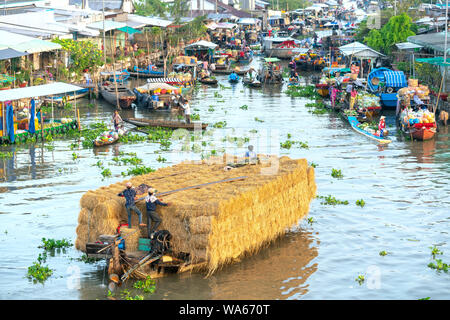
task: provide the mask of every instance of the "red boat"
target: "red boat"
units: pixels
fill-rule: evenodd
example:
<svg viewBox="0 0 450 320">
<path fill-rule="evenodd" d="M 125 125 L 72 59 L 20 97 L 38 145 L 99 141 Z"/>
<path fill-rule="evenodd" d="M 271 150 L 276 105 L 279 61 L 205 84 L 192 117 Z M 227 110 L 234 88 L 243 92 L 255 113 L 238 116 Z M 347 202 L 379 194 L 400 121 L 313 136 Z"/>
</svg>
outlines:
<svg viewBox="0 0 450 320">
<path fill-rule="evenodd" d="M 413 138 L 417 140 L 429 140 L 433 138 L 436 132 L 436 127 L 437 129 L 436 123 L 419 123 L 412 125 L 414 126 L 410 128 L 410 132 Z"/>
</svg>

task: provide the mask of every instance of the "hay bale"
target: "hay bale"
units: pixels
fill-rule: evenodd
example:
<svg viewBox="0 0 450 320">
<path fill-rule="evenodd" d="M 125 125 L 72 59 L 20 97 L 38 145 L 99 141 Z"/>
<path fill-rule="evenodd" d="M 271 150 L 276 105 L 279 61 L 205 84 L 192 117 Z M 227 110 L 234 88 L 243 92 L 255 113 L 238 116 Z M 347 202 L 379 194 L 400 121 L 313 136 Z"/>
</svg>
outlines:
<svg viewBox="0 0 450 320">
<path fill-rule="evenodd" d="M 316 194 L 314 168 L 308 166 L 306 159 L 292 159 L 285 157 L 258 155 L 262 161 L 258 164 L 239 167 L 224 171 L 225 164 L 241 160 L 231 154 L 206 160 L 199 163 L 186 161 L 174 166 L 160 169 L 155 172 L 133 178 L 129 180 L 136 187 L 142 183 L 149 185 L 162 192 L 220 180 L 244 176 L 249 177 L 243 180 L 209 185 L 202 188 L 190 189 L 159 197 L 163 202 L 172 202 L 170 207 L 158 207 L 157 211 L 163 220 L 160 229 L 167 229 L 172 235 L 172 247 L 175 253 L 180 252 L 189 253 L 194 262 L 205 262 L 210 272 L 247 254 L 251 254 L 286 232 L 287 228 L 297 224 L 308 213 L 310 202 Z M 86 242 L 98 240 L 95 237 L 101 234 L 113 234 L 119 223 L 128 221 L 123 198 L 117 197 L 117 193 L 124 189 L 125 181 L 85 193 L 80 201 L 81 209 L 78 221 L 76 248 L 82 251 Z M 147 235 L 147 228 L 143 228 L 126 243 L 127 251 L 137 250 L 140 233 Z M 143 222 L 146 223 L 146 210 L 144 201 L 140 201 L 137 205 L 143 214 Z M 132 212 L 131 225 L 138 229 L 138 215 Z M 91 212 L 90 223 L 85 220 Z M 128 232 L 123 227 L 122 232 Z"/>
<path fill-rule="evenodd" d="M 133 252 L 138 250 L 140 234 L 140 230 L 138 229 L 128 228 L 124 227 L 120 229 L 121 236 L 124 238 L 125 244 L 125 251 L 128 252 Z"/>
<path fill-rule="evenodd" d="M 214 217 L 210 216 L 201 216 L 197 217 L 194 217 L 189 219 L 189 223 L 190 233 L 193 234 L 202 234 L 209 233 L 211 230 L 212 218 Z"/>
</svg>

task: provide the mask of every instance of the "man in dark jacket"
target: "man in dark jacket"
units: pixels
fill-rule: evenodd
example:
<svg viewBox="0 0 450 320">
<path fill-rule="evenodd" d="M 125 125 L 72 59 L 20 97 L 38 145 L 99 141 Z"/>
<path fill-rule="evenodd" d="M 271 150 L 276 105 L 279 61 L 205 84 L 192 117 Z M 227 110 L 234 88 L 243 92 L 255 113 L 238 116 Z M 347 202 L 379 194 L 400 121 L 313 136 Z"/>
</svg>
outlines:
<svg viewBox="0 0 450 320">
<path fill-rule="evenodd" d="M 128 228 L 132 228 L 131 225 L 131 213 L 132 209 L 136 214 L 137 212 L 139 219 L 139 225 L 142 226 L 146 226 L 146 225 L 142 223 L 142 214 L 135 204 L 136 196 L 137 195 L 135 190 L 132 186 L 131 182 L 127 182 L 125 190 L 118 194 L 118 196 L 125 197 L 126 201 L 125 206 L 128 216 Z"/>
<path fill-rule="evenodd" d="M 156 212 L 156 206 L 159 205 L 163 206 L 167 206 L 170 204 L 168 203 L 164 203 L 157 199 L 155 195 L 156 191 L 152 188 L 148 189 L 148 194 L 145 199 L 146 203 L 147 213 L 148 235 L 148 236 L 151 240 L 153 237 L 154 232 L 155 232 L 162 221 L 162 220 Z"/>
</svg>

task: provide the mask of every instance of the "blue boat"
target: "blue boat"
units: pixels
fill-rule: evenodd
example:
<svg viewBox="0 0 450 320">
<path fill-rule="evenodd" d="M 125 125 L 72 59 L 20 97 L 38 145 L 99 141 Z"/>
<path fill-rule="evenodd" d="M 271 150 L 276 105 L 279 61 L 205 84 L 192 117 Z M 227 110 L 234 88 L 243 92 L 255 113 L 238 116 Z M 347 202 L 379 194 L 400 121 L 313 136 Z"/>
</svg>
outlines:
<svg viewBox="0 0 450 320">
<path fill-rule="evenodd" d="M 146 68 L 140 68 L 136 66 L 134 66 L 133 70 L 135 74 L 139 74 L 141 76 L 156 76 L 154 77 L 164 76 L 164 72 L 162 71 L 154 70 L 153 67 L 155 67 L 154 65 L 150 65 Z"/>
<path fill-rule="evenodd" d="M 387 144 L 391 142 L 392 141 L 383 137 L 377 136 L 365 130 L 364 130 L 357 125 L 361 124 L 355 116 L 347 116 L 347 120 L 348 120 L 351 127 L 357 132 L 369 138 L 377 141 L 381 144 Z"/>
<path fill-rule="evenodd" d="M 368 87 L 370 91 L 380 97 L 381 105 L 386 108 L 396 108 L 398 99 L 397 94 L 398 90 L 402 88 L 407 87 L 407 80 L 405 74 L 401 71 L 394 71 L 384 67 L 382 68 L 374 69 L 368 76 Z"/>
<path fill-rule="evenodd" d="M 130 76 L 130 73 L 128 72 L 129 71 L 125 69 L 121 71 L 111 72 L 100 72 L 101 77 L 102 76 L 106 76 L 108 77 L 108 81 L 113 82 L 114 82 L 114 80 L 118 83 L 122 83 L 122 84 L 126 81 L 127 81 Z"/>
</svg>

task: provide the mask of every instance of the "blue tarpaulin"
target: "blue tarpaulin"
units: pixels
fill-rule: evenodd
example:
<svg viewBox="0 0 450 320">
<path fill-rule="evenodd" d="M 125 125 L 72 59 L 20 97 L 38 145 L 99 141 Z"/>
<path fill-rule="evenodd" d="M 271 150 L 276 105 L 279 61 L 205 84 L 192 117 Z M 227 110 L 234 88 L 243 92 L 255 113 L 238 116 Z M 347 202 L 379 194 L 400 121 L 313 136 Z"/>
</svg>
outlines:
<svg viewBox="0 0 450 320">
<path fill-rule="evenodd" d="M 31 101 L 30 122 L 29 123 L 29 132 L 31 133 L 35 133 L 35 101 L 33 98 Z"/>
<path fill-rule="evenodd" d="M 6 126 L 8 135 L 11 143 L 14 143 L 15 139 L 14 126 L 14 115 L 13 108 L 12 104 L 8 104 L 6 108 Z"/>
<path fill-rule="evenodd" d="M 406 78 L 403 72 L 404 71 L 385 71 L 384 73 L 385 79 L 385 83 L 387 87 L 402 88 L 407 86 L 407 83 Z"/>
</svg>

